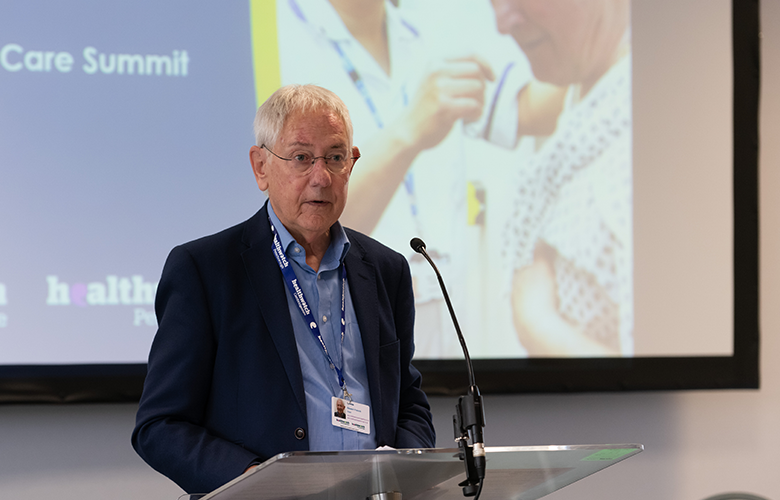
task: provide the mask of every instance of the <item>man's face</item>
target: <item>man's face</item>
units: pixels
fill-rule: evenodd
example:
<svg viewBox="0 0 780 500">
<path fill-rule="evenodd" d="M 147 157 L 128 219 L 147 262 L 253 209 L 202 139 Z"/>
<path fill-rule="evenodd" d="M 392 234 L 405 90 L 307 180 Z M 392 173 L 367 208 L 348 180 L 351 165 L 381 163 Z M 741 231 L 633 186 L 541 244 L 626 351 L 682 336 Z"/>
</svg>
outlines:
<svg viewBox="0 0 780 500">
<path fill-rule="evenodd" d="M 275 213 L 294 238 L 300 243 L 311 242 L 325 234 L 340 216 L 346 203 L 348 182 L 352 169 L 352 162 L 346 171 L 339 173 L 331 173 L 322 159 L 317 160 L 311 171 L 304 175 L 295 174 L 288 162 L 275 157 L 264 149 L 254 146 L 250 153 L 257 182 L 261 190 L 267 190 L 268 196 Z M 316 157 L 342 153 L 345 157 L 360 156 L 357 148 L 350 149 L 345 125 L 339 117 L 330 111 L 315 110 L 307 113 L 296 113 L 289 115 L 275 145 L 267 145 L 276 155 L 290 159 L 301 152 Z"/>
<path fill-rule="evenodd" d="M 604 33 L 612 28 L 603 15 L 610 7 L 609 2 L 602 0 L 492 0 L 498 30 L 513 37 L 530 61 L 535 77 L 539 80 L 559 85 L 565 85 L 579 82 L 588 77 L 593 67 L 601 59 L 610 55 L 601 53 L 604 49 L 603 40 L 608 37 L 612 38 L 614 33 Z"/>
<path fill-rule="evenodd" d="M 337 401 L 336 405 L 338 413 L 344 413 L 345 407 L 344 402 L 340 400 L 338 401 Z"/>
</svg>

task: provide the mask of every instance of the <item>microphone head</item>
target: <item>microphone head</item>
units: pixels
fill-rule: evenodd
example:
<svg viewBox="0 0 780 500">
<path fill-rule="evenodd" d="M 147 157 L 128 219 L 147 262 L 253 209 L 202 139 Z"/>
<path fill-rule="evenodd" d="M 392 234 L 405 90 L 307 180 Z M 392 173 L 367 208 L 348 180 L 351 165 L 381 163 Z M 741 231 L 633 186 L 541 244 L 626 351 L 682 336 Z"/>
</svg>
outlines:
<svg viewBox="0 0 780 500">
<path fill-rule="evenodd" d="M 422 253 L 423 250 L 425 250 L 426 246 L 424 242 L 419 238 L 415 237 L 410 242 L 410 244 L 413 250 L 418 253 Z"/>
</svg>

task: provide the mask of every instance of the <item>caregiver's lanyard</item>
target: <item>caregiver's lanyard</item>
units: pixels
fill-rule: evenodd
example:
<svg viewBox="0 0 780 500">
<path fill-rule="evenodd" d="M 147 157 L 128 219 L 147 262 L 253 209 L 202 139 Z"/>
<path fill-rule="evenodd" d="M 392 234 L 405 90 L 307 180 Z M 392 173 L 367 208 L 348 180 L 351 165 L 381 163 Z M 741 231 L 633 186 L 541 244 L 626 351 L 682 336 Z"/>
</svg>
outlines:
<svg viewBox="0 0 780 500">
<path fill-rule="evenodd" d="M 305 298 L 303 290 L 299 287 L 297 277 L 282 249 L 276 229 L 269 216 L 270 227 L 274 236 L 272 249 L 289 290 L 296 302 L 302 314 L 305 321 L 309 325 L 312 335 L 319 344 L 332 369 L 336 371 L 339 385 L 343 392 L 344 398 L 352 401 L 351 395 L 347 390 L 346 382 L 343 376 L 342 369 L 338 367 L 331 357 L 321 334 L 318 326 Z M 341 342 L 342 346 L 345 335 L 345 306 L 346 272 L 345 266 L 342 262 L 341 332 Z"/>
<path fill-rule="evenodd" d="M 376 105 L 371 97 L 364 80 L 350 59 L 336 40 L 331 40 L 331 45 L 339 56 L 343 68 L 351 80 L 361 96 L 372 115 L 379 129 L 383 129 L 384 125 Z M 404 179 L 404 185 L 409 201 L 412 214 L 416 221 L 418 213 L 418 208 L 414 183 L 412 172 L 407 172 Z M 299 6 L 295 0 L 288 0 L 291 9 L 302 22 L 308 24 L 308 21 Z M 419 36 L 416 31 L 404 21 L 402 21 L 407 28 L 416 36 Z M 408 97 L 404 88 L 403 96 L 404 106 L 408 106 Z"/>
</svg>

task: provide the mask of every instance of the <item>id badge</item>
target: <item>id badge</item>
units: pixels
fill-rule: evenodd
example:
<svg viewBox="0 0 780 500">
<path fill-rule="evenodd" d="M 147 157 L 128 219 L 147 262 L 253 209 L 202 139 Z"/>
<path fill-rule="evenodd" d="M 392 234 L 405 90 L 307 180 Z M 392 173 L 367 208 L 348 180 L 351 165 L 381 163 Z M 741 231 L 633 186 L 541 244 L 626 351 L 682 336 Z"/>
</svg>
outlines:
<svg viewBox="0 0 780 500">
<path fill-rule="evenodd" d="M 366 434 L 370 434 L 370 407 L 356 402 L 341 398 L 332 397 L 332 425 L 342 428 Z"/>
</svg>

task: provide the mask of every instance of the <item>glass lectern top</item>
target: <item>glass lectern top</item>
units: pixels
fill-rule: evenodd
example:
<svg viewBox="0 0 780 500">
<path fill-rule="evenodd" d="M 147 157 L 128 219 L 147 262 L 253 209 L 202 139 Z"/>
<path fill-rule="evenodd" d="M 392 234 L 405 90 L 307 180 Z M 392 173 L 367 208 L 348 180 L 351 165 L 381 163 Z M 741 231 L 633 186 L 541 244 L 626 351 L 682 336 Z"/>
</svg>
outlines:
<svg viewBox="0 0 780 500">
<path fill-rule="evenodd" d="M 457 449 L 435 449 L 371 450 L 331 452 L 296 452 L 280 454 L 202 498 L 202 500 L 337 500 L 391 499 L 416 500 L 457 499 L 464 498 L 459 483 L 465 479 L 465 469 Z M 520 447 L 486 447 L 487 469 L 481 500 L 535 500 L 583 478 L 641 452 L 643 447 L 637 444 Z"/>
</svg>

